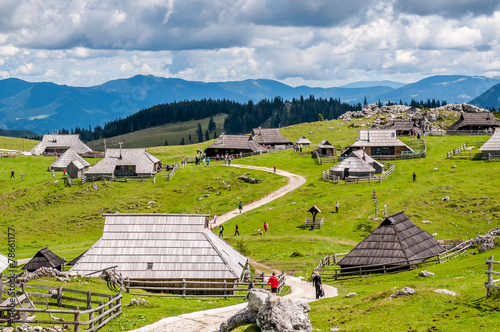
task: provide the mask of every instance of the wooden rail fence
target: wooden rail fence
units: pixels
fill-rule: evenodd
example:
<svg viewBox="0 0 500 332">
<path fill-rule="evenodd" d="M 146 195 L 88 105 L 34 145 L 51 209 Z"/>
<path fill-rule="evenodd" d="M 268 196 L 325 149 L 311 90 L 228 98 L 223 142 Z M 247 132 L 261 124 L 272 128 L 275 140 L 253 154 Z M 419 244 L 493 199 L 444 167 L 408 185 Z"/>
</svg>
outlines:
<svg viewBox="0 0 500 332">
<path fill-rule="evenodd" d="M 31 325 L 72 325 L 75 332 L 89 332 L 97 330 L 122 313 L 122 294 L 118 293 L 114 295 L 96 293 L 70 289 L 61 287 L 54 287 L 20 284 L 16 284 L 16 288 L 20 288 L 21 295 L 17 297 L 10 297 L 4 298 L 4 294 L 8 294 L 7 287 L 11 288 L 11 284 L 6 284 L 0 283 L 1 292 L 0 293 L 0 323 L 28 323 Z M 63 315 L 62 320 L 49 320 L 49 317 L 53 319 L 52 314 Z M 15 307 L 10 306 L 12 299 L 19 302 Z M 33 305 L 42 305 L 47 307 L 47 309 L 38 309 Z M 22 302 L 27 300 L 30 305 L 23 307 Z M 32 315 L 42 316 L 40 319 L 33 318 Z M 36 292 L 27 292 L 26 289 L 32 289 Z M 56 307 L 61 309 L 48 309 L 51 307 Z M 88 321 L 84 316 L 88 315 Z M 87 325 L 85 329 L 79 329 Z M 72 296 L 66 294 L 77 294 Z"/>
<path fill-rule="evenodd" d="M 317 221 L 314 221 L 314 223 L 311 219 L 310 221 L 310 217 L 307 217 L 305 220 L 304 224 L 304 228 L 311 228 L 313 225 L 315 229 L 316 227 L 320 229 L 323 225 L 324 223 L 324 217 Z"/>
<path fill-rule="evenodd" d="M 382 174 L 374 176 L 362 177 L 347 177 L 344 181 L 345 184 L 352 183 L 379 183 L 386 179 L 395 169 L 395 164 L 386 164 L 387 170 L 382 173 Z M 330 173 L 329 169 L 322 172 L 322 179 L 328 181 L 338 184 L 341 182 L 340 177 Z"/>
<path fill-rule="evenodd" d="M 447 152 L 447 159 L 450 159 L 456 157 L 456 158 L 465 159 L 480 159 L 482 158 L 482 154 L 477 152 L 463 152 L 468 149 L 466 148 L 473 147 L 480 147 L 486 142 L 467 142 L 463 144 L 456 148 L 451 151 Z"/>
<path fill-rule="evenodd" d="M 500 282 L 500 279 L 493 280 L 493 276 L 496 275 L 500 275 L 500 272 L 494 271 L 493 272 L 493 267 L 495 264 L 500 265 L 500 261 L 494 261 L 494 256 L 490 256 L 486 262 L 487 266 L 488 264 L 488 269 L 485 273 L 487 274 L 487 281 L 485 284 L 485 286 L 487 290 L 486 299 L 491 295 L 491 290 L 494 289 L 500 290 L 500 286 L 496 285 L 495 284 Z"/>
</svg>

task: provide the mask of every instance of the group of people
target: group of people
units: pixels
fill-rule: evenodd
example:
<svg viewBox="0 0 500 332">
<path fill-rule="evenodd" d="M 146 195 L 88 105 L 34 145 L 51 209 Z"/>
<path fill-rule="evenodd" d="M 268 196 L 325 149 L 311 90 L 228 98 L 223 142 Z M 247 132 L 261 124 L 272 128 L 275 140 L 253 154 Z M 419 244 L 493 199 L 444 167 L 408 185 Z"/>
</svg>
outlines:
<svg viewBox="0 0 500 332">
<path fill-rule="evenodd" d="M 10 178 L 15 178 L 15 171 L 13 170 L 11 170 L 10 174 Z M 21 179 L 25 178 L 24 177 L 24 175 L 21 171 Z"/>
<path fill-rule="evenodd" d="M 315 287 L 316 294 L 316 299 L 320 299 L 320 298 L 325 296 L 324 290 L 322 285 L 322 281 L 320 276 L 318 272 L 316 271 L 312 280 L 313 287 Z M 274 272 L 273 272 L 271 277 L 269 278 L 266 287 L 267 290 L 271 286 L 271 293 L 273 294 L 277 294 L 280 283 L 278 277 L 276 277 L 276 273 Z M 255 288 L 255 279 L 253 279 L 250 283 L 248 287 L 248 291 L 250 291 Z M 248 293 L 245 298 L 246 300 L 248 297 Z"/>
<path fill-rule="evenodd" d="M 302 144 L 295 144 L 294 147 L 294 152 L 302 152 L 302 148 L 303 148 Z"/>
</svg>

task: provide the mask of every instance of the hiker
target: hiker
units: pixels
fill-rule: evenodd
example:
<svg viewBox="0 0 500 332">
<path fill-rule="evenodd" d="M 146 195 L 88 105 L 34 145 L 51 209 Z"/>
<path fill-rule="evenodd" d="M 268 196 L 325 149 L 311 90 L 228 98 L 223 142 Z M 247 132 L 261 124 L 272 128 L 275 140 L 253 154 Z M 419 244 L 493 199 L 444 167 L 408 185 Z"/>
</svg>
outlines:
<svg viewBox="0 0 500 332">
<path fill-rule="evenodd" d="M 274 165 L 274 173 L 276 173 L 276 165 Z"/>
<path fill-rule="evenodd" d="M 253 279 L 250 283 L 248 287 L 248 292 L 244 299 L 244 300 L 248 299 L 249 294 L 252 289 L 255 289 L 255 279 Z"/>
<path fill-rule="evenodd" d="M 242 212 L 243 205 L 241 201 L 240 201 L 238 206 L 239 208 L 240 215 Z"/>
<path fill-rule="evenodd" d="M 235 227 L 235 231 L 234 236 L 238 235 L 239 236 L 240 236 L 238 224 L 236 222 Z"/>
<path fill-rule="evenodd" d="M 21 178 L 24 179 L 24 175 L 22 171 L 21 174 Z"/>
<path fill-rule="evenodd" d="M 300 153 L 302 153 L 302 143 L 301 145 L 300 143 L 299 148 Z"/>
<path fill-rule="evenodd" d="M 319 274 L 320 273 L 316 271 L 314 274 L 313 280 L 313 287 L 315 287 L 316 291 L 316 299 L 318 299 L 323 296 L 324 296 L 324 292 L 322 288 L 322 283 L 321 278 Z"/>
<path fill-rule="evenodd" d="M 224 229 L 223 225 L 220 225 L 219 237 L 223 238 L 221 237 L 223 237 L 223 233 Z"/>
<path fill-rule="evenodd" d="M 50 170 L 52 171 L 52 176 L 55 177 L 55 173 L 54 169 Z"/>
<path fill-rule="evenodd" d="M 228 166 L 232 165 L 231 164 L 231 160 L 232 158 L 230 155 L 228 158 Z"/>
<path fill-rule="evenodd" d="M 13 170 L 11 170 L 11 174 L 10 178 L 15 178 L 15 171 Z"/>
<path fill-rule="evenodd" d="M 269 284 L 271 287 L 271 293 L 276 294 L 279 286 L 279 281 L 277 277 L 275 272 L 273 272 L 271 277 L 269 279 L 266 288 L 268 288 Z"/>
<path fill-rule="evenodd" d="M 335 205 L 336 213 L 340 212 L 339 211 L 339 209 L 340 205 L 338 201 L 337 201 Z"/>
<path fill-rule="evenodd" d="M 263 224 L 264 230 L 264 234 L 267 234 L 268 226 L 267 222 L 264 222 L 264 226 Z"/>
<path fill-rule="evenodd" d="M 209 166 L 210 160 L 209 156 L 208 158 L 207 156 L 206 163 L 207 161 L 207 166 Z"/>
<path fill-rule="evenodd" d="M 217 215 L 215 213 L 214 215 L 214 218 L 213 219 L 215 225 L 217 219 Z"/>
<path fill-rule="evenodd" d="M 413 182 L 417 182 L 416 177 L 416 175 L 414 171 L 413 173 Z"/>
<path fill-rule="evenodd" d="M 66 174 L 66 170 L 64 168 L 63 170 L 63 176 L 67 175 Z"/>
</svg>

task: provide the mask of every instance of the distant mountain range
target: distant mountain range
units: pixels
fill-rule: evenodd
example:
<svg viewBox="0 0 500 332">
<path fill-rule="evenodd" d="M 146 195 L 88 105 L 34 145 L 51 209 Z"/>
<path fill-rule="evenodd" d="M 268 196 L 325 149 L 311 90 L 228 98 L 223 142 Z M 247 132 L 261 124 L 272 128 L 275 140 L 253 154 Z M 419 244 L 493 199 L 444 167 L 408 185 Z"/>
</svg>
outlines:
<svg viewBox="0 0 500 332">
<path fill-rule="evenodd" d="M 483 77 L 463 76 L 433 76 L 411 84 L 405 84 L 391 81 L 357 82 L 348 84 L 341 87 L 319 88 L 304 86 L 292 87 L 277 81 L 264 79 L 210 83 L 187 81 L 181 79 L 139 75 L 126 79 L 113 80 L 97 86 L 89 87 L 73 87 L 46 82 L 32 83 L 14 78 L 0 80 L 0 129 L 28 130 L 42 134 L 65 128 L 86 128 L 90 126 L 103 125 L 107 122 L 132 114 L 139 110 L 159 104 L 185 100 L 216 99 L 227 99 L 243 103 L 278 97 L 288 100 L 313 95 L 317 98 L 338 98 L 345 102 L 355 104 L 364 102 L 365 96 L 368 103 L 380 101 L 408 102 L 412 99 L 421 100 L 433 99 L 455 103 L 469 102 L 472 98 L 478 102 L 474 104 L 483 107 L 498 106 L 498 88 L 489 94 L 491 98 L 482 98 L 481 95 L 500 82 L 500 80 Z"/>
<path fill-rule="evenodd" d="M 486 107 L 494 107 L 497 111 L 500 106 L 500 83 L 495 85 L 479 96 L 470 101 L 470 103 L 477 106 Z"/>
</svg>

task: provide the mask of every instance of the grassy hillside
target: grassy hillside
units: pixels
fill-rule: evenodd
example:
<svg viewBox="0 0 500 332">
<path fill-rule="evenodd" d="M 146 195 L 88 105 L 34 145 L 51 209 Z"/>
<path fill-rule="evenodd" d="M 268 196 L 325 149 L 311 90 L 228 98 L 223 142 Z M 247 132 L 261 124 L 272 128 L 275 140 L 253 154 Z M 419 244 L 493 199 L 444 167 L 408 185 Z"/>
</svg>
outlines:
<svg viewBox="0 0 500 332">
<path fill-rule="evenodd" d="M 146 129 L 127 134 L 105 139 L 107 148 L 115 148 L 119 146 L 117 142 L 124 142 L 123 147 L 126 148 L 152 147 L 157 146 L 165 146 L 166 140 L 169 145 L 179 145 L 183 137 L 186 144 L 191 144 L 199 141 L 196 133 L 197 123 L 201 124 L 204 136 L 207 129 L 210 118 L 204 118 L 206 119 L 196 120 L 178 123 L 173 123 L 161 126 Z M 217 138 L 223 130 L 224 120 L 226 115 L 219 115 L 214 117 L 214 121 L 217 125 Z M 87 145 L 94 150 L 99 151 L 104 151 L 104 141 L 102 140 L 88 142 Z M 210 138 L 214 138 L 214 132 L 210 132 Z M 189 141 L 189 134 L 192 138 L 192 142 Z"/>
<path fill-rule="evenodd" d="M 486 141 L 487 137 L 477 136 L 426 137 L 428 156 L 422 159 L 394 161 L 397 170 L 383 182 L 375 184 L 331 184 L 321 180 L 321 172 L 333 165 L 318 165 L 308 146 L 301 155 L 289 150 L 235 160 L 240 163 L 278 168 L 306 176 L 307 183 L 295 191 L 259 208 L 237 216 L 225 225 L 227 235 L 232 235 L 235 223 L 239 224 L 240 238 L 226 237 L 233 246 L 246 248 L 245 253 L 255 260 L 299 275 L 308 276 L 321 257 L 327 254 L 349 251 L 382 221 L 373 219 L 375 211 L 371 193 L 376 190 L 379 201 L 378 215 L 383 216 L 383 205 L 387 203 L 389 215 L 403 210 L 416 225 L 442 239 L 456 238 L 467 239 L 499 225 L 500 208 L 498 194 L 500 163 L 465 160 L 446 160 L 446 152 L 466 142 Z M 86 190 L 86 186 L 64 187 L 60 177 L 54 178 L 46 171 L 53 159 L 49 157 L 24 156 L 0 161 L 0 234 L 4 238 L 8 226 L 16 228 L 19 257 L 29 257 L 46 244 L 60 256 L 75 256 L 95 242 L 101 236 L 103 224 L 101 212 L 155 212 L 220 214 L 234 209 L 240 199 L 246 204 L 283 185 L 285 179 L 275 174 L 253 171 L 251 175 L 266 181 L 253 186 L 237 180 L 237 176 L 247 171 L 215 164 L 209 168 L 190 164 L 177 172 L 172 181 L 114 183 L 110 180 L 106 186 L 99 182 L 99 191 Z M 483 316 L 485 326 L 490 326 L 491 317 L 498 319 L 498 311 L 486 311 L 489 307 L 477 302 L 484 292 L 484 261 L 486 254 L 461 259 L 431 268 L 438 275 L 431 279 L 417 279 L 414 272 L 335 283 L 340 290 L 341 297 L 321 301 L 312 305 L 311 315 L 313 326 L 325 331 L 338 324 L 349 330 L 402 330 L 424 330 L 434 326 L 447 331 L 454 322 L 465 331 Z M 282 133 L 293 142 L 303 134 L 315 144 L 326 138 L 333 144 L 347 145 L 356 139 L 358 126 L 367 121 L 363 119 L 345 123 L 337 120 L 304 124 L 280 129 Z M 178 161 L 180 157 L 193 156 L 198 148 L 207 147 L 211 142 L 185 146 L 164 146 L 147 149 L 166 163 Z M 312 232 L 301 227 L 313 203 L 321 209 L 319 216 L 325 218 L 325 226 Z M 394 287 L 413 286 L 417 288 L 417 294 L 409 299 L 385 300 Z M 428 290 L 435 288 L 451 288 L 460 295 L 451 302 L 445 295 L 435 295 Z M 401 325 L 391 325 L 380 318 L 390 311 Z M 10 169 L 26 174 L 25 179 L 9 179 Z M 20 141 L 0 140 L 0 149 L 18 145 Z M 265 220 L 269 225 L 269 235 L 262 235 L 254 230 L 262 227 Z M 349 291 L 357 292 L 360 296 L 347 300 L 342 296 Z M 450 312 L 451 303 L 459 302 L 460 313 Z M 334 214 L 334 203 L 340 202 L 340 213 Z M 412 172 L 417 173 L 417 183 L 412 182 Z M 222 185 L 223 180 L 230 182 L 230 189 Z M 443 196 L 450 196 L 450 201 L 442 201 Z M 459 283 L 471 283 L 461 289 Z M 197 201 L 208 192 L 211 196 Z M 153 320 L 153 314 L 143 322 Z M 442 323 L 432 323 L 433 318 Z M 404 314 L 416 311 L 415 315 Z"/>
</svg>

